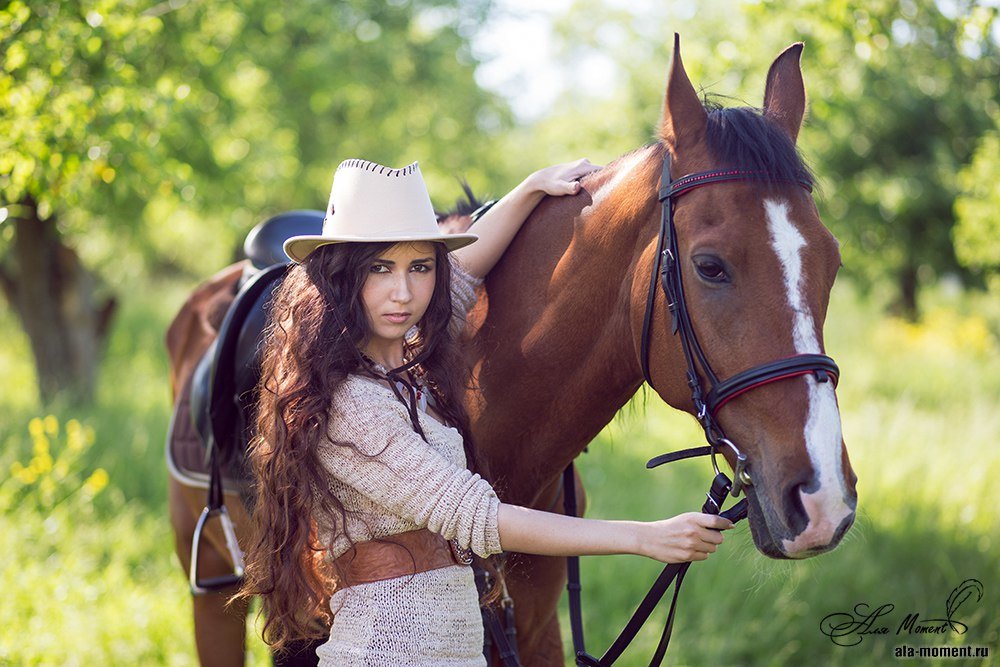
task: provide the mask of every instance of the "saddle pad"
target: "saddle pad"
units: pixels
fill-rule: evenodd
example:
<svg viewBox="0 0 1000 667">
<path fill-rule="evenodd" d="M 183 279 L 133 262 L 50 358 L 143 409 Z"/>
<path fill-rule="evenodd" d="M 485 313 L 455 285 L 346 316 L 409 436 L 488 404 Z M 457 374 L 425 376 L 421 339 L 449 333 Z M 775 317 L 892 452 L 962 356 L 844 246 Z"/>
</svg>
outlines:
<svg viewBox="0 0 1000 667">
<path fill-rule="evenodd" d="M 195 427 L 190 414 L 190 398 L 191 378 L 189 377 L 182 387 L 180 394 L 174 408 L 167 434 L 165 451 L 167 466 L 171 476 L 183 485 L 207 489 L 209 484 L 209 468 L 207 463 L 205 445 Z M 229 493 L 238 493 L 246 488 L 248 482 L 237 465 L 223 465 L 223 491 Z"/>
<path fill-rule="evenodd" d="M 207 489 L 209 476 L 204 444 L 193 423 L 190 411 L 190 394 L 193 372 L 199 360 L 215 338 L 227 310 L 235 297 L 237 284 L 247 264 L 245 260 L 224 269 L 198 286 L 183 305 L 168 329 L 165 341 L 170 361 L 171 388 L 175 397 L 174 407 L 165 443 L 166 462 L 171 476 L 184 485 Z M 241 477 L 225 465 L 223 471 L 224 491 L 237 492 Z"/>
</svg>

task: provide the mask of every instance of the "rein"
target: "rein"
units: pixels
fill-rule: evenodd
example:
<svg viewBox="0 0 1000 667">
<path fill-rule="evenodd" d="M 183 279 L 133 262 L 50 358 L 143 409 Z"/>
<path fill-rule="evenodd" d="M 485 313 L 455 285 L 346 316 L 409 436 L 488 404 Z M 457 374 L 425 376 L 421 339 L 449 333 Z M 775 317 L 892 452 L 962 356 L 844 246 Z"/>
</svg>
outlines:
<svg viewBox="0 0 1000 667">
<path fill-rule="evenodd" d="M 823 354 L 798 354 L 752 367 L 724 380 L 719 380 L 698 340 L 685 300 L 676 228 L 673 218 L 676 199 L 694 189 L 716 183 L 767 180 L 767 173 L 733 169 L 693 173 L 674 180 L 670 176 L 671 157 L 668 149 L 664 154 L 658 198 L 662 207 L 661 222 L 643 322 L 640 354 L 644 380 L 653 387 L 649 366 L 650 333 L 658 274 L 672 320 L 672 334 L 679 334 L 687 366 L 686 376 L 697 418 L 703 429 L 708 445 L 662 455 L 648 461 L 647 468 L 692 457 L 710 456 L 715 475 L 701 512 L 723 516 L 735 523 L 747 516 L 747 500 L 743 499 L 725 512 L 721 508 L 727 496 L 738 497 L 752 482 L 746 456 L 726 435 L 715 417 L 725 404 L 750 390 L 778 381 L 811 374 L 820 382 L 837 381 L 840 372 L 833 359 Z M 672 583 L 676 582 L 672 600 L 660 641 L 650 662 L 650 667 L 660 666 L 669 644 L 680 587 L 691 562 L 667 564 L 611 647 L 599 658 L 587 653 L 584 647 L 581 604 L 581 589 L 578 558 L 571 556 L 568 560 L 568 588 L 570 617 L 576 664 L 581 667 L 609 667 L 617 660 L 645 623 Z M 564 506 L 567 515 L 577 516 L 572 462 L 563 475 Z M 730 449 L 735 457 L 734 480 L 730 480 L 719 468 L 716 455 L 724 447 Z M 796 183 L 811 193 L 811 182 L 801 177 Z M 703 390 L 699 367 L 708 384 L 708 392 Z"/>
</svg>

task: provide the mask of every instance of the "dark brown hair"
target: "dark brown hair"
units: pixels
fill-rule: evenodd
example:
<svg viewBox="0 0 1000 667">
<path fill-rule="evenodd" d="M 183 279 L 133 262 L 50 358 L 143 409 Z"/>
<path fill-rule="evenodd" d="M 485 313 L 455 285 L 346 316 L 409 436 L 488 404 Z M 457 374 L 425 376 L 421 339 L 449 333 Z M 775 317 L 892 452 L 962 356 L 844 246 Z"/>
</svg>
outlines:
<svg viewBox="0 0 1000 667">
<path fill-rule="evenodd" d="M 394 243 L 344 243 L 318 247 L 302 265 L 292 266 L 274 296 L 266 327 L 255 434 L 247 451 L 255 480 L 256 501 L 252 514 L 253 533 L 246 552 L 245 584 L 235 598 L 263 596 L 264 640 L 278 650 L 290 640 L 323 635 L 322 622 L 330 624 L 331 573 L 322 556 L 331 545 L 319 543 L 314 516 L 338 517 L 341 532 L 347 515 L 340 500 L 331 492 L 320 457 L 321 448 L 330 444 L 327 434 L 331 398 L 349 374 L 368 369 L 359 351 L 372 336 L 361 295 L 372 262 Z M 443 243 L 434 243 L 436 262 L 435 290 L 426 312 L 418 325 L 419 335 L 407 345 L 407 355 L 425 354 L 419 366 L 435 396 L 438 412 L 463 435 L 469 468 L 487 477 L 472 448 L 467 416 L 462 401 L 470 377 L 451 324 L 450 264 Z"/>
</svg>

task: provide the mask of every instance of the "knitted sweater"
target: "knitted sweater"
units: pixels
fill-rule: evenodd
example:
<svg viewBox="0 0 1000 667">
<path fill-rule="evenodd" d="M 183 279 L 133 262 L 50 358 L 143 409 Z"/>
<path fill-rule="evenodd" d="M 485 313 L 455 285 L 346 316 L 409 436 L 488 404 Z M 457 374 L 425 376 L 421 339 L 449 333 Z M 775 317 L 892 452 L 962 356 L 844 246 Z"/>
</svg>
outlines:
<svg viewBox="0 0 1000 667">
<path fill-rule="evenodd" d="M 345 531 L 355 543 L 427 527 L 484 557 L 501 551 L 497 522 L 498 499 L 488 483 L 468 470 L 461 435 L 420 410 L 417 415 L 428 442 L 415 433 L 406 410 L 387 386 L 368 378 L 351 375 L 337 391 L 332 404 L 328 446 L 321 460 L 330 475 L 330 487 L 348 512 L 346 526 L 340 526 L 340 517 L 316 517 L 320 538 L 329 542 L 332 533 L 340 536 L 330 549 L 333 558 L 349 549 Z M 329 641 L 317 650 L 321 665 L 387 666 L 398 665 L 482 666 L 483 628 L 471 567 L 455 565 L 399 578 L 353 586 L 336 592 L 330 602 L 334 617 Z M 452 261 L 452 296 L 457 317 L 463 318 L 475 299 L 475 281 Z"/>
</svg>

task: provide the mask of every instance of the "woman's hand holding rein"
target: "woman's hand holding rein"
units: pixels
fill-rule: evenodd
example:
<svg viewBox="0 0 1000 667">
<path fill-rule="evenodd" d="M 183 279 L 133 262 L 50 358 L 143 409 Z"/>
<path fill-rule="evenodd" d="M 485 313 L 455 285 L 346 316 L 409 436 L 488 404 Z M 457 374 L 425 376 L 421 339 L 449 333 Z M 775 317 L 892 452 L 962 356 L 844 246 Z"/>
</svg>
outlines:
<svg viewBox="0 0 1000 667">
<path fill-rule="evenodd" d="M 484 278 L 498 261 L 525 220 L 544 196 L 576 195 L 581 187 L 578 179 L 600 168 L 584 158 L 577 161 L 556 165 L 539 170 L 530 175 L 497 203 L 468 230 L 480 237 L 477 242 L 454 251 L 453 255 L 471 275 L 477 278 Z"/>
<path fill-rule="evenodd" d="M 506 551 L 555 556 L 625 554 L 641 555 L 666 563 L 705 560 L 724 541 L 721 531 L 732 528 L 735 524 L 721 517 L 697 512 L 685 513 L 669 519 L 653 522 L 613 521 L 577 518 L 501 503 L 498 513 L 498 523 L 501 546 Z"/>
</svg>

